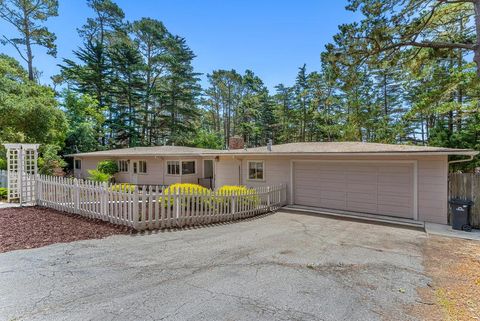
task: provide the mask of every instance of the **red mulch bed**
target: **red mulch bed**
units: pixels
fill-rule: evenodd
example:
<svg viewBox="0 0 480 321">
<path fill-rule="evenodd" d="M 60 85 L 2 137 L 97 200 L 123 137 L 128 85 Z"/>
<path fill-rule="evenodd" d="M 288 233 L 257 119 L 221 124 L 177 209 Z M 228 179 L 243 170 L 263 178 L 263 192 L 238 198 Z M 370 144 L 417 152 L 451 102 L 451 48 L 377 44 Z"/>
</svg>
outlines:
<svg viewBox="0 0 480 321">
<path fill-rule="evenodd" d="M 80 240 L 93 239 L 98 239 L 113 235 L 130 233 L 130 230 L 125 227 L 114 225 L 103 221 L 84 218 L 77 215 L 73 215 L 46 208 L 38 207 L 25 207 L 23 208 L 12 208 L 0 209 L 0 253 L 14 250 L 35 248 L 45 246 L 51 244 L 69 242 Z"/>
</svg>

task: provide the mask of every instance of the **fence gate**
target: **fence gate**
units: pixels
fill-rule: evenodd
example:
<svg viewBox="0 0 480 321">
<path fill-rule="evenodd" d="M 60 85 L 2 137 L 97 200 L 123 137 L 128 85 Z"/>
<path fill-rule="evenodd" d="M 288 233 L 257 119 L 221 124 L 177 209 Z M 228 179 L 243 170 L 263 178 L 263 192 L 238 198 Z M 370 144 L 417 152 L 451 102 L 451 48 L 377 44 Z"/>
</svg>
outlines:
<svg viewBox="0 0 480 321">
<path fill-rule="evenodd" d="M 8 202 L 18 202 L 22 205 L 36 202 L 35 201 L 35 181 L 37 173 L 38 144 L 4 144 L 7 151 L 7 178 L 8 198 Z"/>
</svg>

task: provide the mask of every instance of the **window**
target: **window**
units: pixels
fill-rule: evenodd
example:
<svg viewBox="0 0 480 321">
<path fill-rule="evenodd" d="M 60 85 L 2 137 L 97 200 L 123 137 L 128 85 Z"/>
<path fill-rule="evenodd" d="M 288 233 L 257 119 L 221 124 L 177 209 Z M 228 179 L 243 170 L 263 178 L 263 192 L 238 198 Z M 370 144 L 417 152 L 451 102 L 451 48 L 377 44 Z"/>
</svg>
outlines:
<svg viewBox="0 0 480 321">
<path fill-rule="evenodd" d="M 75 169 L 81 169 L 81 160 L 77 159 L 74 161 L 74 165 Z"/>
<path fill-rule="evenodd" d="M 196 165 L 195 161 L 167 161 L 167 174 L 170 175 L 184 175 L 195 174 L 196 172 Z"/>
<path fill-rule="evenodd" d="M 172 175 L 179 175 L 180 173 L 180 166 L 179 161 L 167 161 L 167 174 Z"/>
<path fill-rule="evenodd" d="M 119 172 L 125 173 L 128 172 L 128 161 L 124 160 L 119 160 L 118 163 L 118 168 Z"/>
<path fill-rule="evenodd" d="M 249 161 L 248 164 L 248 178 L 251 180 L 264 180 L 264 162 L 262 161 Z"/>
<path fill-rule="evenodd" d="M 136 174 L 137 174 L 138 170 L 138 164 L 137 162 L 133 162 L 133 173 Z"/>
<path fill-rule="evenodd" d="M 147 172 L 147 162 L 145 161 L 139 161 L 139 173 L 144 174 L 148 173 Z"/>
<path fill-rule="evenodd" d="M 195 161 L 183 161 L 182 164 L 182 175 L 195 174 Z"/>
</svg>

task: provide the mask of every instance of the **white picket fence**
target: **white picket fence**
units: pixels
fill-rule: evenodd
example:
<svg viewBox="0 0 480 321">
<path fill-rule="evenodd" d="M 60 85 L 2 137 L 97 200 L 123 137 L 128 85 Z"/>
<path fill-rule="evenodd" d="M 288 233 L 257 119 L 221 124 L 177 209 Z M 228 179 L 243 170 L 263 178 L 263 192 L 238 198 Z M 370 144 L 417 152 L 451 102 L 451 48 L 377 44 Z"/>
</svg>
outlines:
<svg viewBox="0 0 480 321">
<path fill-rule="evenodd" d="M 167 187 L 153 186 L 144 186 L 127 189 L 108 184 L 103 184 L 85 180 L 48 176 L 39 176 L 37 180 L 37 204 L 43 206 L 70 213 L 78 214 L 86 217 L 104 220 L 116 224 L 128 226 L 138 230 L 182 227 L 230 221 L 254 216 L 278 209 L 286 203 L 286 185 L 280 185 L 256 188 L 246 192 L 239 192 L 221 193 L 217 191 L 206 191 L 198 193 L 191 191 L 176 192 L 171 194 L 165 193 Z"/>
<path fill-rule="evenodd" d="M 7 171 L 5 170 L 0 170 L 0 188 L 7 188 Z"/>
</svg>

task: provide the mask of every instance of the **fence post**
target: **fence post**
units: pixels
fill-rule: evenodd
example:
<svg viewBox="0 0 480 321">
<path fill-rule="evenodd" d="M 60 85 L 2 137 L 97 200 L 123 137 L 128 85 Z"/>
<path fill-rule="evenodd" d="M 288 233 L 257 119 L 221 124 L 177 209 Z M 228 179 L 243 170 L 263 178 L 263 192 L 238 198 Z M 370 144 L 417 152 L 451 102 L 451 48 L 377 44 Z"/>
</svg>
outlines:
<svg viewBox="0 0 480 321">
<path fill-rule="evenodd" d="M 41 203 L 41 187 L 40 176 L 41 175 L 37 174 L 35 176 L 35 196 L 35 205 L 39 206 L 43 205 Z"/>
<path fill-rule="evenodd" d="M 270 190 L 270 186 L 267 186 L 267 210 L 270 211 L 271 211 L 271 203 Z"/>
<path fill-rule="evenodd" d="M 109 215 L 109 195 L 108 184 L 107 182 L 103 182 L 102 184 L 100 202 L 100 206 L 101 216 L 106 219 Z"/>
<path fill-rule="evenodd" d="M 177 226 L 179 226 L 181 222 L 180 217 L 180 189 L 178 188 L 175 192 L 174 210 L 175 214 L 175 221 Z"/>
<path fill-rule="evenodd" d="M 133 207 L 132 216 L 132 224 L 134 229 L 138 229 L 139 221 L 139 197 L 138 193 L 139 193 L 137 185 L 135 185 L 132 194 L 133 192 L 133 200 L 132 209 Z"/>
<path fill-rule="evenodd" d="M 73 197 L 74 207 L 74 212 L 78 214 L 80 214 L 80 192 L 79 183 L 77 178 L 74 178 L 73 183 L 74 181 L 74 190 L 73 188 L 74 193 Z"/>
<path fill-rule="evenodd" d="M 236 192 L 232 191 L 231 196 L 231 218 L 234 219 L 235 219 L 235 203 L 236 205 L 235 193 Z"/>
</svg>

